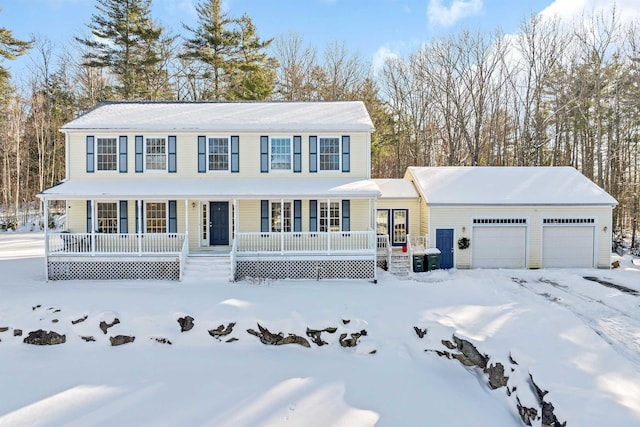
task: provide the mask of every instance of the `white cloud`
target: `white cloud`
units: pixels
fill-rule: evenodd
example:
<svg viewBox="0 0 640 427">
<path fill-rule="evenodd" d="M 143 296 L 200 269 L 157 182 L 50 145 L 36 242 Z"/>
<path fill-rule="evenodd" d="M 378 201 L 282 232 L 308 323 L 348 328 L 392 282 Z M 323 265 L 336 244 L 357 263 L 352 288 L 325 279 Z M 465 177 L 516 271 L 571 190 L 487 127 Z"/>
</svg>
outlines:
<svg viewBox="0 0 640 427">
<path fill-rule="evenodd" d="M 471 16 L 477 14 L 481 11 L 483 4 L 483 0 L 453 0 L 448 7 L 443 4 L 443 0 L 430 0 L 427 9 L 427 15 L 430 23 L 446 27 L 454 25 L 458 21 L 468 16 Z"/>
<path fill-rule="evenodd" d="M 617 18 L 623 21 L 629 21 L 640 18 L 640 9 L 638 6 L 638 0 L 617 0 L 613 1 L 609 0 L 556 0 L 539 13 L 542 17 L 547 18 L 557 17 L 562 21 L 571 21 L 575 19 L 582 19 L 582 15 L 590 16 L 592 12 L 610 12 L 615 4 Z"/>
<path fill-rule="evenodd" d="M 399 55 L 391 50 L 388 44 L 379 47 L 377 51 L 374 53 L 372 61 L 372 67 L 375 74 L 380 70 L 381 70 L 387 59 L 400 57 Z"/>
</svg>

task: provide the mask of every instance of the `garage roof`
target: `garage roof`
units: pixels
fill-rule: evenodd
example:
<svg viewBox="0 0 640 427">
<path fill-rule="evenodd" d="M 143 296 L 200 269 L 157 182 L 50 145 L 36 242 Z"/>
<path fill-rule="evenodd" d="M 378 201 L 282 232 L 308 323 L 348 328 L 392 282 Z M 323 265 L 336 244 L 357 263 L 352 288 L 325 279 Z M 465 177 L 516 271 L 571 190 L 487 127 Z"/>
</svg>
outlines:
<svg viewBox="0 0 640 427">
<path fill-rule="evenodd" d="M 381 198 L 418 198 L 419 195 L 413 183 L 405 179 L 374 179 L 373 181 L 377 184 L 381 192 Z"/>
<path fill-rule="evenodd" d="M 605 191 L 572 167 L 480 167 L 409 167 L 406 176 L 413 179 L 429 205 L 608 205 L 613 206 L 619 203 Z"/>
</svg>

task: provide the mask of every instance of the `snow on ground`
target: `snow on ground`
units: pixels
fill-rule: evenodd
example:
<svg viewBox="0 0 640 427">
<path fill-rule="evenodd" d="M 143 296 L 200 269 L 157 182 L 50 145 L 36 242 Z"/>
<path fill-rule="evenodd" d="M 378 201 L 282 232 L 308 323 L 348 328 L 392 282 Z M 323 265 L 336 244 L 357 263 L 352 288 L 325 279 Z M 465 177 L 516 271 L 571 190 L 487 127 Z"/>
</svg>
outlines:
<svg viewBox="0 0 640 427">
<path fill-rule="evenodd" d="M 510 386 L 518 386 L 525 407 L 533 398 L 525 380 L 530 372 L 539 386 L 549 392 L 545 399 L 553 403 L 557 417 L 569 426 L 640 425 L 640 296 L 581 278 L 586 275 L 640 292 L 640 267 L 625 257 L 619 270 L 501 270 L 443 271 L 414 274 L 406 281 L 381 271 L 377 285 L 364 281 L 279 281 L 228 283 L 224 274 L 215 277 L 191 271 L 182 283 L 135 281 L 93 281 L 43 282 L 42 234 L 0 233 L 0 327 L 10 327 L 0 335 L 0 426 L 330 426 L 425 426 L 522 426 L 512 398 L 503 389 L 490 390 L 482 373 L 424 349 L 445 349 L 440 341 L 456 334 L 506 366 Z M 258 322 L 273 332 L 295 333 L 304 336 L 306 327 L 321 329 L 331 326 L 339 328 L 335 334 L 322 333 L 326 347 L 267 346 L 246 332 Z M 21 341 L 29 332 L 40 328 L 66 334 L 67 343 L 55 346 L 30 346 Z M 213 339 L 206 330 L 237 321 L 231 336 L 239 339 L 231 344 Z M 368 331 L 355 348 L 341 348 L 338 335 L 364 330 Z M 136 336 L 134 343 L 112 348 L 107 337 L 119 334 Z M 196 319 L 192 331 L 181 333 L 176 319 L 189 314 Z M 98 322 L 110 322 L 117 316 L 121 322 L 103 335 Z M 428 328 L 427 336 L 419 340 L 412 327 Z M 156 343 L 155 337 L 169 338 L 173 345 Z M 24 330 L 23 337 L 13 337 L 14 327 Z M 80 336 L 94 336 L 97 342 L 84 342 Z M 87 315 L 87 321 L 73 325 L 71 321 Z M 510 355 L 519 365 L 509 364 Z"/>
</svg>

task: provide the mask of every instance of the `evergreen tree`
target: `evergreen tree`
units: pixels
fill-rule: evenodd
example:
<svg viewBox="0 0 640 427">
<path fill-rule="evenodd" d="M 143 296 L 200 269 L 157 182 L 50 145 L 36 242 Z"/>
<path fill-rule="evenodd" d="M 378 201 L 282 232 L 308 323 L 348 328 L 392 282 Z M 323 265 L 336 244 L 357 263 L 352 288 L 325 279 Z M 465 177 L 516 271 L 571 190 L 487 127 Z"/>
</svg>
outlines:
<svg viewBox="0 0 640 427">
<path fill-rule="evenodd" d="M 33 41 L 24 41 L 14 38 L 11 30 L 0 26 L 0 62 L 4 59 L 12 60 L 24 54 L 31 48 Z M 5 92 L 8 88 L 10 73 L 4 66 L 0 65 L 0 91 Z"/>
</svg>

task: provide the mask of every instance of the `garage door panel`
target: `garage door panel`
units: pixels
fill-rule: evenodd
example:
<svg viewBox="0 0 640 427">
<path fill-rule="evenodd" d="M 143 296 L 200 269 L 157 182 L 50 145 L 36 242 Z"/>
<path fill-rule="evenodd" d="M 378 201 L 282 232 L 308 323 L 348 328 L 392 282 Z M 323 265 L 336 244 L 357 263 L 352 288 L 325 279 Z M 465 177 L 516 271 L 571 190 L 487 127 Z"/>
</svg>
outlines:
<svg viewBox="0 0 640 427">
<path fill-rule="evenodd" d="M 472 268 L 524 268 L 526 265 L 526 227 L 505 226 L 497 227 L 474 227 L 471 245 L 472 249 Z"/>
<path fill-rule="evenodd" d="M 583 268 L 593 267 L 594 263 L 594 226 L 547 226 L 543 228 L 543 247 L 542 266 L 550 268 L 554 267 L 559 268 L 574 268 L 578 267 Z"/>
</svg>

